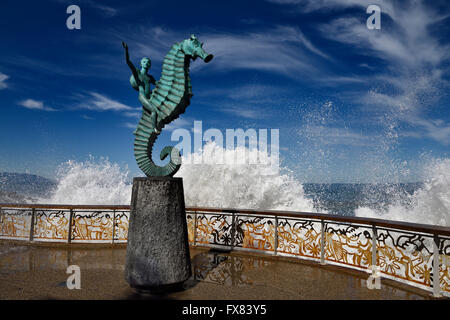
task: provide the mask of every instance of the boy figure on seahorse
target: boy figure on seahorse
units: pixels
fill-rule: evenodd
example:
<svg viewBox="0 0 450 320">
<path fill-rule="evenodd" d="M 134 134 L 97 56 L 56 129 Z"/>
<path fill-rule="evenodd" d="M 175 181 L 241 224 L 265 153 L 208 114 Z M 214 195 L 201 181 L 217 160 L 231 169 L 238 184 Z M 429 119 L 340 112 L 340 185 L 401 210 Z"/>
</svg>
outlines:
<svg viewBox="0 0 450 320">
<path fill-rule="evenodd" d="M 206 53 L 203 49 L 203 44 L 193 35 L 188 39 L 173 44 L 163 61 L 160 80 L 156 81 L 148 72 L 152 63 L 149 58 L 142 58 L 141 63 L 141 69 L 137 70 L 130 60 L 126 43 L 122 42 L 126 55 L 126 61 L 132 72 L 130 80 L 131 86 L 139 92 L 139 100 L 143 107 L 142 114 L 136 129 L 133 133 L 135 137 L 134 142 L 134 154 L 139 167 L 148 177 L 173 176 L 179 169 L 181 165 L 181 154 L 177 148 L 170 146 L 163 148 L 160 154 L 160 159 L 163 160 L 170 155 L 169 162 L 162 166 L 156 165 L 152 158 L 152 148 L 163 127 L 174 120 L 184 113 L 192 97 L 192 87 L 189 74 L 190 61 L 200 58 L 206 63 L 213 59 L 213 55 Z M 155 90 L 151 90 L 151 84 L 155 85 Z"/>
<path fill-rule="evenodd" d="M 160 132 L 157 128 L 157 116 L 159 115 L 161 119 L 165 116 L 162 112 L 152 105 L 150 104 L 151 88 L 151 84 L 156 85 L 156 81 L 154 77 L 148 74 L 148 71 L 151 67 L 151 62 L 150 58 L 146 57 L 141 59 L 141 68 L 138 72 L 137 70 L 131 61 L 129 57 L 128 47 L 126 43 L 122 42 L 123 47 L 125 48 L 126 62 L 130 68 L 132 73 L 130 79 L 130 83 L 133 88 L 139 92 L 139 100 L 144 108 L 149 112 L 151 116 L 151 120 L 156 134 L 159 134 Z"/>
</svg>

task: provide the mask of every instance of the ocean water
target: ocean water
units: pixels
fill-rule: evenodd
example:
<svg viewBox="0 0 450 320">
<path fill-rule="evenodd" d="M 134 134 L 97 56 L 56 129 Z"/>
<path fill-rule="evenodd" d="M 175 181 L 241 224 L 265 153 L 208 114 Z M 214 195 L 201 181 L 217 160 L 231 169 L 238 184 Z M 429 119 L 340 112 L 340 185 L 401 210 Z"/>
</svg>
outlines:
<svg viewBox="0 0 450 320">
<path fill-rule="evenodd" d="M 327 184 L 305 183 L 303 185 L 306 197 L 313 198 L 314 206 L 320 211 L 348 216 L 355 216 L 355 212 L 359 209 L 364 208 L 371 208 L 376 212 L 383 212 L 387 210 L 392 203 L 401 202 L 403 206 L 407 207 L 411 205 L 411 200 L 415 192 L 423 188 L 424 183 L 388 183 L 384 184 L 380 183 L 374 184 L 366 183 L 368 184 L 358 183 L 354 184 L 348 183 L 335 183 Z"/>
<path fill-rule="evenodd" d="M 263 165 L 238 165 L 229 160 L 235 156 L 231 150 L 219 150 L 215 144 L 209 144 L 204 147 L 203 154 L 193 154 L 183 158 L 184 163 L 176 176 L 183 177 L 186 205 L 212 207 L 258 209 L 275 209 L 292 211 L 317 212 L 350 216 L 371 217 L 393 220 L 437 225 L 450 226 L 450 159 L 434 159 L 423 171 L 424 180 L 418 183 L 352 184 L 320 184 L 304 183 L 296 179 L 286 167 L 275 173 L 268 167 Z M 127 168 L 122 167 L 105 159 L 91 158 L 83 162 L 69 161 L 61 165 L 58 171 L 56 184 L 47 191 L 46 195 L 21 195 L 16 199 L 9 194 L 3 200 L 0 192 L 0 202 L 28 202 L 54 204 L 130 204 L 132 179 Z M 203 156 L 208 159 L 208 163 L 192 164 L 190 157 Z M 223 164 L 217 165 L 219 156 L 224 158 Z M 249 156 L 259 151 L 247 150 Z M 262 158 L 268 156 L 259 154 Z"/>
</svg>

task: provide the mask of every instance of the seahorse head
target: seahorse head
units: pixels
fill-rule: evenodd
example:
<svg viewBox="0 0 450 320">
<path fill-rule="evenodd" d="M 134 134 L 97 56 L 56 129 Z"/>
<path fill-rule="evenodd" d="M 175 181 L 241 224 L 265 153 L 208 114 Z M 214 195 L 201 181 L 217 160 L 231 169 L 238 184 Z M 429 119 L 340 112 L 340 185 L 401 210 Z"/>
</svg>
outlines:
<svg viewBox="0 0 450 320">
<path fill-rule="evenodd" d="M 213 59 L 213 55 L 211 54 L 207 54 L 203 49 L 203 43 L 200 42 L 195 36 L 196 35 L 191 35 L 191 37 L 181 42 L 181 49 L 185 54 L 189 56 L 194 60 L 198 57 L 202 59 L 207 63 Z"/>
</svg>

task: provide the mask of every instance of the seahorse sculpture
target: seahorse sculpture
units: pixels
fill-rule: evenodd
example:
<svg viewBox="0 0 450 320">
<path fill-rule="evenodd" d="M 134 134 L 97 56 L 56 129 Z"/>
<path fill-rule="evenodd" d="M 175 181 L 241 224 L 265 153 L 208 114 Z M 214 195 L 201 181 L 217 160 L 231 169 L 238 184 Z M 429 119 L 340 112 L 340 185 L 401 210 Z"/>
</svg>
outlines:
<svg viewBox="0 0 450 320">
<path fill-rule="evenodd" d="M 192 87 L 189 74 L 190 60 L 195 60 L 198 56 L 206 62 L 212 61 L 213 55 L 206 53 L 203 49 L 203 44 L 193 35 L 189 38 L 179 43 L 175 43 L 165 57 L 163 63 L 161 76 L 157 83 L 152 76 L 146 75 L 151 63 L 149 58 L 143 58 L 141 62 L 142 69 L 138 72 L 129 60 L 127 44 L 123 43 L 126 53 L 127 62 L 131 69 L 133 74 L 130 79 L 131 86 L 139 92 L 139 99 L 143 107 L 142 115 L 136 130 L 135 129 L 134 153 L 138 166 L 148 177 L 161 176 L 173 176 L 179 169 L 181 165 L 181 158 L 179 150 L 171 146 L 167 146 L 159 153 L 162 161 L 170 154 L 170 161 L 164 166 L 157 166 L 152 159 L 152 149 L 156 139 L 165 125 L 178 118 L 188 108 L 192 95 Z M 150 83 L 156 84 L 156 88 L 150 93 Z"/>
</svg>

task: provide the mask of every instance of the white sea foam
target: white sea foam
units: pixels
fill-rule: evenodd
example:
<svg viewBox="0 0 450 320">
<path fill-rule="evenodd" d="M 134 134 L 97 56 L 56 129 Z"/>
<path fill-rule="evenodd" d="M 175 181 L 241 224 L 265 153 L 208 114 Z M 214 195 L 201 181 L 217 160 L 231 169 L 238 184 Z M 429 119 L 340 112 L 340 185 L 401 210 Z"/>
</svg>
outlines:
<svg viewBox="0 0 450 320">
<path fill-rule="evenodd" d="M 185 159 L 187 163 L 198 163 L 193 159 L 189 159 L 203 156 L 207 163 L 182 165 L 176 176 L 181 176 L 184 180 L 185 197 L 187 205 L 196 206 L 260 209 L 273 209 L 297 211 L 313 211 L 313 204 L 311 200 L 305 197 L 302 184 L 298 181 L 285 169 L 275 172 L 270 165 L 270 155 L 255 149 L 236 148 L 235 150 L 223 149 L 214 143 L 209 143 L 204 146 L 203 151 L 191 154 Z M 241 155 L 246 153 L 249 160 L 259 158 L 259 164 L 249 164 L 250 160 L 245 162 L 248 164 L 238 164 L 234 159 L 235 155 Z"/>
<path fill-rule="evenodd" d="M 391 204 L 384 210 L 376 210 L 366 207 L 361 207 L 355 210 L 355 216 L 370 217 L 411 222 L 436 225 L 450 226 L 450 158 L 431 161 L 425 168 L 424 173 L 424 186 L 408 197 L 408 204 L 404 204 L 404 199 L 398 199 Z"/>
<path fill-rule="evenodd" d="M 105 159 L 96 160 L 92 157 L 86 161 L 80 162 L 71 160 L 64 163 L 60 166 L 57 173 L 58 183 L 56 188 L 49 197 L 38 199 L 38 202 L 54 204 L 74 204 L 78 205 L 91 204 L 102 204 L 106 205 L 121 204 L 129 204 L 131 197 L 131 185 L 128 178 L 128 170 L 120 168 L 118 164 L 111 163 L 109 160 Z"/>
<path fill-rule="evenodd" d="M 315 212 L 312 200 L 305 195 L 302 183 L 294 178 L 286 168 L 274 174 L 271 167 L 258 164 L 238 164 L 232 160 L 236 153 L 231 150 L 225 150 L 212 143 L 204 145 L 203 153 L 195 153 L 182 158 L 185 163 L 176 175 L 184 179 L 185 198 L 187 206 L 197 206 L 231 208 L 272 209 Z M 69 161 L 60 166 L 57 187 L 49 197 L 38 199 L 39 203 L 72 204 L 129 204 L 131 197 L 131 181 L 128 170 L 105 159 L 97 160 L 92 158 L 82 162 Z M 450 158 L 431 161 L 424 171 L 424 185 L 411 195 L 407 196 L 403 193 L 384 209 L 376 209 L 368 207 L 360 207 L 354 211 L 356 216 L 450 226 Z M 247 154 L 251 157 L 256 155 L 263 160 L 268 158 L 267 154 L 247 149 Z M 191 158 L 203 156 L 207 163 L 197 164 L 186 164 L 195 162 Z M 217 164 L 220 156 L 224 158 L 223 164 Z"/>
<path fill-rule="evenodd" d="M 186 205 L 193 206 L 227 207 L 261 209 L 280 209 L 302 211 L 313 211 L 313 202 L 305 197 L 302 184 L 287 173 L 276 173 L 270 165 L 250 164 L 237 164 L 233 157 L 240 152 L 245 152 L 251 157 L 257 156 L 264 163 L 270 163 L 270 156 L 255 149 L 251 150 L 225 150 L 213 143 L 204 145 L 203 153 L 190 154 L 181 160 L 186 163 L 175 176 L 183 177 Z M 38 199 L 42 203 L 87 204 L 129 204 L 131 197 L 131 187 L 128 170 L 124 170 L 105 159 L 98 161 L 92 158 L 83 162 L 69 161 L 63 164 L 58 173 L 58 184 L 52 195 L 44 199 Z M 191 158 L 204 156 L 206 163 L 198 164 L 187 164 L 195 162 Z M 223 164 L 215 164 L 220 162 L 221 157 Z"/>
</svg>

